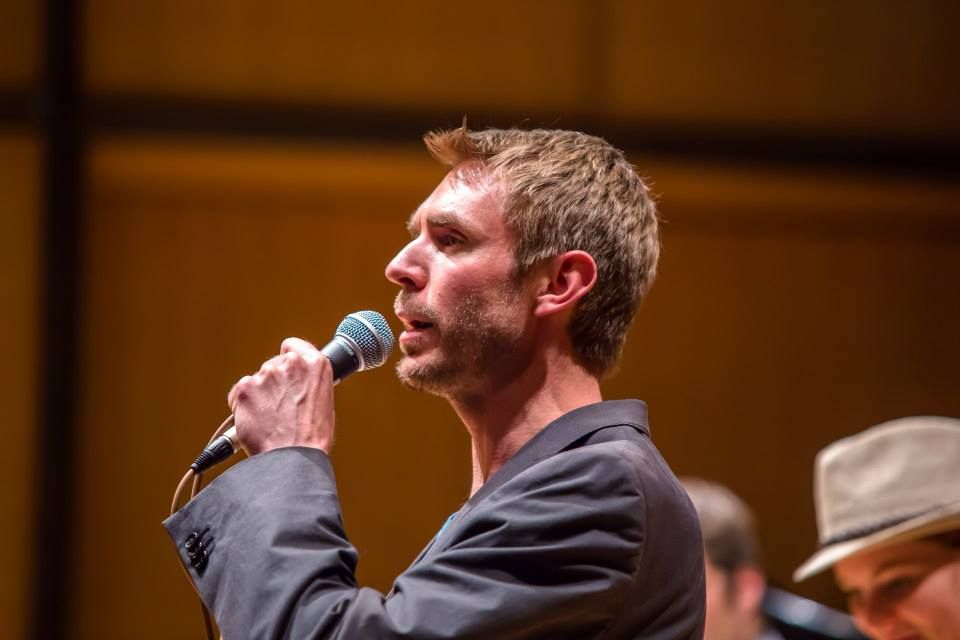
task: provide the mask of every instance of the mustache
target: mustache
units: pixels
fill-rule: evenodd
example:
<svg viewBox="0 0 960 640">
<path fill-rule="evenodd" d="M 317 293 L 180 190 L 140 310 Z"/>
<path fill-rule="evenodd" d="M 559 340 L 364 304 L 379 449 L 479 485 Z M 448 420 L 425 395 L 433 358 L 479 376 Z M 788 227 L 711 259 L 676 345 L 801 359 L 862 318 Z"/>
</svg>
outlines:
<svg viewBox="0 0 960 640">
<path fill-rule="evenodd" d="M 394 304 L 394 311 L 398 314 L 403 313 L 404 315 L 413 316 L 420 320 L 436 325 L 437 321 L 436 313 L 427 305 L 412 300 L 410 295 L 405 292 L 401 291 L 396 297 Z"/>
</svg>

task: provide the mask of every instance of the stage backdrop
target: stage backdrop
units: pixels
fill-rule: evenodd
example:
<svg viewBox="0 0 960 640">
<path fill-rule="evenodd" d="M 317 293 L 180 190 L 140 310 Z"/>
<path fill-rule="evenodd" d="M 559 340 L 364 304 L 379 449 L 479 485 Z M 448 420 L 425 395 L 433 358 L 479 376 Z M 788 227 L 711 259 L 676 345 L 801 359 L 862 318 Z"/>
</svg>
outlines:
<svg viewBox="0 0 960 640">
<path fill-rule="evenodd" d="M 86 102 L 72 117 L 88 144 L 83 160 L 78 268 L 43 274 L 41 210 L 58 186 L 44 180 L 43 34 L 69 4 L 6 0 L 0 7 L 0 347 L 6 360 L 0 390 L 7 421 L 0 470 L 0 511 L 8 524 L 0 534 L 0 637 L 30 637 L 28 611 L 64 624 L 67 637 L 85 639 L 195 637 L 200 615 L 160 523 L 182 471 L 226 414 L 225 394 L 237 378 L 256 369 L 291 334 L 324 343 L 344 314 L 364 307 L 389 312 L 396 289 L 381 276 L 386 262 L 407 240 L 404 221 L 444 174 L 417 142 L 424 129 L 458 124 L 465 114 L 473 125 L 586 127 L 625 149 L 659 195 L 664 224 L 661 274 L 630 335 L 620 372 L 603 386 L 608 397 L 642 397 L 649 402 L 654 440 L 677 471 L 726 482 L 755 508 L 772 580 L 837 607 L 843 602 L 827 575 L 796 587 L 788 576 L 815 546 L 811 475 L 814 454 L 824 444 L 880 421 L 911 414 L 960 415 L 960 294 L 960 199 L 955 158 L 960 147 L 959 4 L 952 0 L 773 3 L 751 0 L 709 4 L 671 0 L 493 0 L 478 8 L 437 0 L 410 3 L 235 0 L 87 0 L 76 15 L 78 82 Z M 360 581 L 384 591 L 468 493 L 468 438 L 445 403 L 400 388 L 389 365 L 337 387 L 338 439 L 334 455 L 348 531 L 361 552 Z M 56 488 L 50 508 L 69 514 L 71 526 L 50 539 L 67 547 L 69 561 L 46 580 L 65 579 L 64 596 L 32 590 L 47 550 L 36 545 L 37 482 L 57 471 L 37 455 L 59 445 L 37 436 L 38 362 L 45 336 L 42 290 L 50 284 L 79 287 L 79 310 L 51 324 L 77 337 L 76 419 L 74 427 L 71 481 Z"/>
</svg>

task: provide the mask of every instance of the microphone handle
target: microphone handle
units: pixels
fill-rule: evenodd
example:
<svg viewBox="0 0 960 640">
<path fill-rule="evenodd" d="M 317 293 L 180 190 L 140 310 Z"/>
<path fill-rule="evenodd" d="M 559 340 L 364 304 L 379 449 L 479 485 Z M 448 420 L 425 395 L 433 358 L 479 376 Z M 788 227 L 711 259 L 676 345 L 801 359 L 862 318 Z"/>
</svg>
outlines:
<svg viewBox="0 0 960 640">
<path fill-rule="evenodd" d="M 363 352 L 357 344 L 345 336 L 337 334 L 319 352 L 330 361 L 335 385 L 354 372 L 367 368 L 359 355 Z"/>
</svg>

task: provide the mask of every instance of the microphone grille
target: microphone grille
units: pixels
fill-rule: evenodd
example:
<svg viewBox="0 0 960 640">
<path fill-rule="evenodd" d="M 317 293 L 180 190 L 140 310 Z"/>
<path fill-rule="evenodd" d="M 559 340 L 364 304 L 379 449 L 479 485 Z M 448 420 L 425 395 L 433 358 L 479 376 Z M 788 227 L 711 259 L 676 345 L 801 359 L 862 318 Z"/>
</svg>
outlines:
<svg viewBox="0 0 960 640">
<path fill-rule="evenodd" d="M 388 358 L 392 351 L 394 343 L 394 338 L 390 328 L 384 316 L 376 311 L 366 310 L 352 313 L 346 316 L 337 328 L 335 334 L 345 336 L 354 342 L 361 350 L 362 360 L 361 370 L 374 368 L 382 365 Z"/>
</svg>

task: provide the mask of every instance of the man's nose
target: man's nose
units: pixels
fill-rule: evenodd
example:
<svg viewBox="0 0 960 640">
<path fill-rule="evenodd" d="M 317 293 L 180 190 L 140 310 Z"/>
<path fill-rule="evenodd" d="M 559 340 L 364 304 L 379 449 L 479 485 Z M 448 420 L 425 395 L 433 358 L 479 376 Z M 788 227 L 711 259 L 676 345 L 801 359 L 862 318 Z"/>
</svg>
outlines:
<svg viewBox="0 0 960 640">
<path fill-rule="evenodd" d="M 422 252 L 419 248 L 416 238 L 406 245 L 387 265 L 385 271 L 385 277 L 390 281 L 402 287 L 406 290 L 418 290 L 425 286 L 427 279 L 427 272 L 423 262 Z"/>
</svg>

